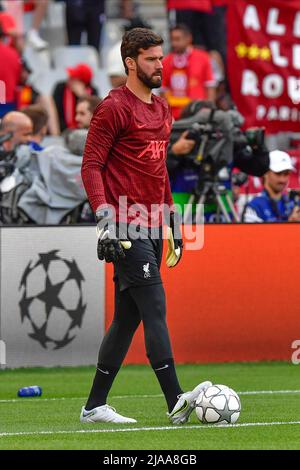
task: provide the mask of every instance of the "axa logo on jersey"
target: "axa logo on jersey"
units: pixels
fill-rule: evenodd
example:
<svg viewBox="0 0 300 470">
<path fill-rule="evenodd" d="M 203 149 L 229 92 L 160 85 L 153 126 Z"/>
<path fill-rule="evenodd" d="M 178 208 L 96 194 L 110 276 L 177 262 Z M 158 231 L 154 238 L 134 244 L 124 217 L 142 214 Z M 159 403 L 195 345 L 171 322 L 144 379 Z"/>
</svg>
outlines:
<svg viewBox="0 0 300 470">
<path fill-rule="evenodd" d="M 149 159 L 153 160 L 166 159 L 166 155 L 167 141 L 158 141 L 150 140 L 152 141 L 148 141 L 147 147 L 136 157 L 140 159 L 147 156 Z"/>
</svg>

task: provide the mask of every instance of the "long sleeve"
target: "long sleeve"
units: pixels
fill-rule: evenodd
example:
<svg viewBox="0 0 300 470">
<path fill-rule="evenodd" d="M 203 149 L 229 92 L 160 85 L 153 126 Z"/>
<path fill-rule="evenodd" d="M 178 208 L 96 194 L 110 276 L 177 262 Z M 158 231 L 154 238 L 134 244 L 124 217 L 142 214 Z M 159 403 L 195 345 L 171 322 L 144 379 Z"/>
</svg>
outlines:
<svg viewBox="0 0 300 470">
<path fill-rule="evenodd" d="M 105 190 L 104 186 L 102 173 L 104 169 L 112 147 L 114 143 L 122 125 L 121 121 L 114 104 L 112 100 L 108 98 L 100 104 L 96 110 L 91 123 L 84 152 L 81 173 L 84 186 L 91 206 L 95 212 L 100 205 L 106 204 Z"/>
<path fill-rule="evenodd" d="M 165 195 L 164 202 L 171 208 L 174 204 L 174 203 L 171 191 L 170 182 L 167 170 L 166 172 L 165 183 Z"/>
</svg>

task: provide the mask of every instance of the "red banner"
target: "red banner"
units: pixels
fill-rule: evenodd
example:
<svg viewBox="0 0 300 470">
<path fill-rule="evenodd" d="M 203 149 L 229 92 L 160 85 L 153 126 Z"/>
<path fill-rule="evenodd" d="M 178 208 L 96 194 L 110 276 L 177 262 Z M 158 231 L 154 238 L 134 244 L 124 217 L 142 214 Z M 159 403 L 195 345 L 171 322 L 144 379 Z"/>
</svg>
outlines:
<svg viewBox="0 0 300 470">
<path fill-rule="evenodd" d="M 258 126 L 265 126 L 267 134 L 283 131 L 300 131 L 300 0 L 278 0 L 268 1 L 254 0 L 250 1 L 242 0 L 236 0 L 229 3 L 228 12 L 228 75 L 232 96 L 239 110 L 246 119 L 245 127 Z"/>
</svg>

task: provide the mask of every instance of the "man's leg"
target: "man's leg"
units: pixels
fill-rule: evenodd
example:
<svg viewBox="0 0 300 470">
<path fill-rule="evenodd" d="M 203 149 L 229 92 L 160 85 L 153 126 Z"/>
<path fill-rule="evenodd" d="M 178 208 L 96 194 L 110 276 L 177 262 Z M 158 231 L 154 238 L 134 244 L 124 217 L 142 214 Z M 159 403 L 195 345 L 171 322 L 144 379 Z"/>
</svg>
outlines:
<svg viewBox="0 0 300 470">
<path fill-rule="evenodd" d="M 68 45 L 81 45 L 81 35 L 85 28 L 85 12 L 80 6 L 72 4 L 72 2 L 67 2 L 65 16 L 68 41 Z"/>
<path fill-rule="evenodd" d="M 95 5 L 91 5 L 87 12 L 87 27 L 88 41 L 88 45 L 93 46 L 99 52 L 101 34 L 104 18 L 103 19 L 104 12 L 100 3 L 99 5 L 95 10 Z"/>
<path fill-rule="evenodd" d="M 137 305 L 143 322 L 147 354 L 161 387 L 166 399 L 168 407 L 170 421 L 174 424 L 182 424 L 187 422 L 191 413 L 194 409 L 196 400 L 200 392 L 211 385 L 211 381 L 206 381 L 199 384 L 191 391 L 183 393 L 178 382 L 170 342 L 166 320 L 165 298 L 164 291 L 162 283 L 143 287 L 130 288 L 129 290 Z"/>
<path fill-rule="evenodd" d="M 145 340 L 147 355 L 156 375 L 166 399 L 169 411 L 173 409 L 178 399 L 178 395 L 182 393 L 176 374 L 171 346 L 166 320 L 166 314 L 165 295 L 162 283 L 153 285 L 128 288 L 131 295 L 136 304 L 143 322 Z"/>
<path fill-rule="evenodd" d="M 124 359 L 131 343 L 134 334 L 141 320 L 137 307 L 127 289 L 120 293 L 118 281 L 115 282 L 115 312 L 113 321 L 102 342 L 99 353 L 96 373 L 93 384 L 85 409 L 89 410 L 105 404 L 110 389 Z"/>
</svg>

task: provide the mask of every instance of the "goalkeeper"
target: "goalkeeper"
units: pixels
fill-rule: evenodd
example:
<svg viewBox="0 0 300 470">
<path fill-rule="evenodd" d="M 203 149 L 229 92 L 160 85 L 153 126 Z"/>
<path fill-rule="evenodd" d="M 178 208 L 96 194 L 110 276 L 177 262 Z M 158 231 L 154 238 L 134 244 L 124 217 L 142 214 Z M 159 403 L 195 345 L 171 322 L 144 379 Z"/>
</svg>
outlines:
<svg viewBox="0 0 300 470">
<path fill-rule="evenodd" d="M 134 419 L 122 416 L 107 404 L 107 396 L 129 348 L 134 334 L 139 324 L 143 323 L 147 356 L 156 375 L 167 402 L 169 416 L 172 423 L 185 423 L 195 406 L 195 401 L 201 390 L 209 386 L 211 382 L 203 382 L 190 392 L 183 393 L 177 378 L 166 320 L 165 294 L 159 270 L 162 256 L 162 227 L 161 214 L 152 210 L 153 206 L 165 204 L 171 208 L 173 204 L 166 167 L 166 150 L 169 140 L 172 121 L 170 110 L 163 99 L 152 94 L 152 89 L 160 87 L 162 82 L 162 38 L 148 29 L 135 28 L 124 35 L 121 47 L 122 58 L 128 78 L 125 86 L 112 90 L 95 111 L 88 134 L 82 165 L 82 178 L 92 208 L 97 219 L 98 245 L 98 258 L 114 264 L 115 300 L 114 319 L 101 344 L 96 372 L 88 400 L 80 415 L 81 422 L 135 423 Z M 181 258 L 182 242 L 176 214 L 172 213 L 169 218 L 170 236 L 167 263 L 169 267 L 175 266 Z M 134 213 L 139 210 L 138 224 Z"/>
</svg>

